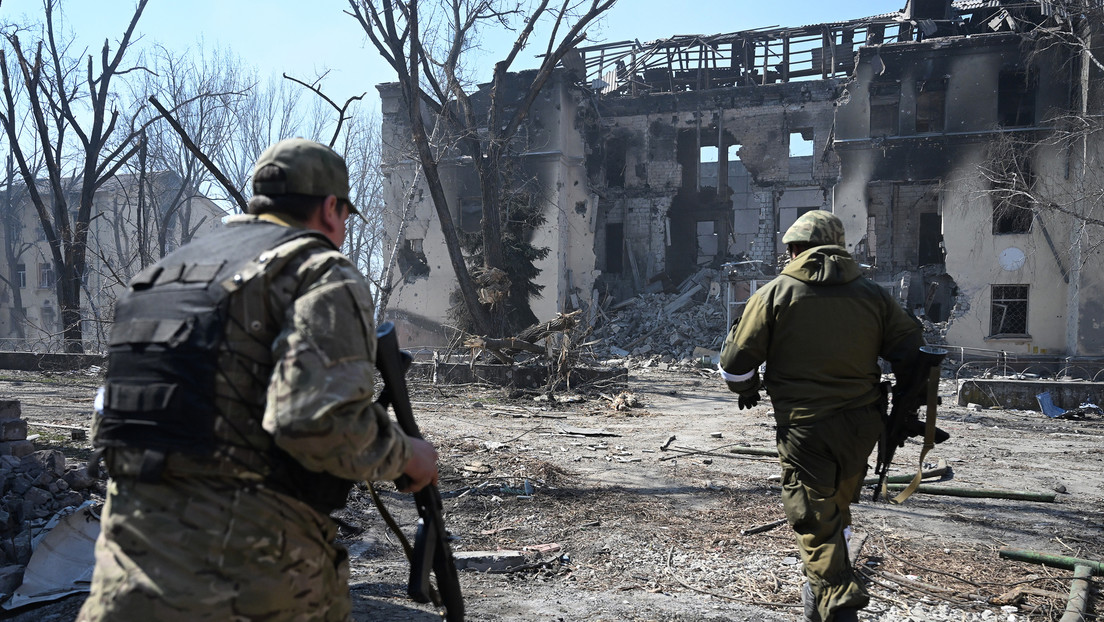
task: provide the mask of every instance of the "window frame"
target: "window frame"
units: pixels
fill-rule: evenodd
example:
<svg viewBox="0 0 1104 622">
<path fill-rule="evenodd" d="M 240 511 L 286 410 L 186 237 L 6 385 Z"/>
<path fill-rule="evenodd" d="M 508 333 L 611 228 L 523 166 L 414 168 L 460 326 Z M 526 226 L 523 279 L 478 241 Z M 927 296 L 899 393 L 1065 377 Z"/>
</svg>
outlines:
<svg viewBox="0 0 1104 622">
<path fill-rule="evenodd" d="M 1030 286 L 1026 284 L 991 284 L 990 289 L 990 327 L 988 339 L 1014 338 L 1030 337 L 1028 330 L 1029 324 Z M 1022 320 L 1017 321 L 1023 325 L 1013 326 L 1009 328 L 1022 328 L 1022 333 L 1011 330 L 996 330 L 1006 328 L 1009 309 L 1010 304 L 1022 305 L 1022 311 L 1015 311 L 1022 314 Z M 1002 315 L 998 323 L 998 313 Z"/>
</svg>

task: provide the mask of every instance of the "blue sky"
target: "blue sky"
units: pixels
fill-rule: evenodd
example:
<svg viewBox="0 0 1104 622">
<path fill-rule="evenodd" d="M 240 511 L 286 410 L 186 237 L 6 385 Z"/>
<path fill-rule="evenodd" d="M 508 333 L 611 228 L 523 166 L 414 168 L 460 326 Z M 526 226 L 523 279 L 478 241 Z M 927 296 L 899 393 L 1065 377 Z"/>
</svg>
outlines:
<svg viewBox="0 0 1104 622">
<path fill-rule="evenodd" d="M 374 85 L 395 79 L 389 67 L 380 59 L 355 20 L 342 12 L 349 7 L 345 0 L 150 0 L 138 27 L 145 44 L 156 42 L 176 50 L 200 45 L 229 48 L 247 64 L 256 67 L 262 79 L 285 72 L 297 78 L 310 79 L 329 69 L 324 89 L 335 101 L 366 92 L 375 99 Z M 642 42 L 675 35 L 712 34 L 772 26 L 795 26 L 845 20 L 901 10 L 906 0 L 781 0 L 748 2 L 743 0 L 685 0 L 681 3 L 664 0 L 620 0 L 601 23 L 588 33 L 596 43 L 637 39 Z M 118 39 L 135 7 L 134 0 L 62 0 L 67 23 L 90 49 L 98 51 L 104 39 Z M 0 22 L 22 21 L 21 16 L 41 13 L 41 0 L 1 0 Z M 496 60 L 506 53 L 513 38 L 502 36 L 484 41 L 489 60 Z M 536 47 L 522 53 L 513 68 L 521 69 L 533 66 Z"/>
</svg>

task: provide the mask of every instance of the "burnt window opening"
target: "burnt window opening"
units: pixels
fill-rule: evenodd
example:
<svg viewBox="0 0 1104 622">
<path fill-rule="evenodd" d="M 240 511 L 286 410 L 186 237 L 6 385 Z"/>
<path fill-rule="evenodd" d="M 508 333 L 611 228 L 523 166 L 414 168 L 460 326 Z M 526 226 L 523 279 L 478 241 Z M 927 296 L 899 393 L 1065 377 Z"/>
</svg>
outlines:
<svg viewBox="0 0 1104 622">
<path fill-rule="evenodd" d="M 620 274 L 623 272 L 624 260 L 624 248 L 623 223 L 608 223 L 605 228 L 605 273 L 614 274 Z"/>
<path fill-rule="evenodd" d="M 706 266 L 712 263 L 716 258 L 718 250 L 718 246 L 717 223 L 711 219 L 707 221 L 698 221 L 696 224 L 696 243 L 697 249 L 696 264 L 699 266 Z"/>
<path fill-rule="evenodd" d="M 627 141 L 622 137 L 612 137 L 606 142 L 605 159 L 606 183 L 607 187 L 615 187 L 620 188 L 625 186 L 626 157 L 628 146 Z"/>
<path fill-rule="evenodd" d="M 418 239 L 409 238 L 404 240 L 403 245 L 397 257 L 397 262 L 400 272 L 407 283 L 413 283 L 417 278 L 429 275 L 430 271 L 427 259 L 423 250 L 423 239 Z"/>
<path fill-rule="evenodd" d="M 1000 71 L 998 82 L 998 124 L 1003 127 L 1032 126 L 1035 122 L 1035 107 L 1036 81 L 1034 75 L 1021 69 L 1009 69 Z"/>
<path fill-rule="evenodd" d="M 1028 158 L 1019 152 L 1000 160 L 1001 170 L 993 186 L 993 235 L 1030 233 L 1033 220 L 1034 200 L 1032 190 L 1034 183 L 1034 174 Z"/>
<path fill-rule="evenodd" d="M 482 209 L 482 203 L 481 198 L 464 198 L 460 199 L 460 229 L 466 233 L 476 233 L 481 231 Z"/>
<path fill-rule="evenodd" d="M 945 129 L 945 109 L 947 82 L 945 78 L 925 80 L 916 82 L 916 98 L 915 129 L 917 133 L 942 133 Z"/>
<path fill-rule="evenodd" d="M 919 220 L 918 261 L 919 265 L 945 264 L 945 255 L 942 230 L 942 219 L 939 213 L 920 213 Z"/>
<path fill-rule="evenodd" d="M 681 167 L 681 189 L 691 191 L 696 190 L 700 174 L 701 150 L 697 129 L 685 129 L 678 132 L 677 143 L 677 160 Z"/>
<path fill-rule="evenodd" d="M 1028 301 L 1028 285 L 992 285 L 991 290 L 991 320 L 990 337 L 1009 336 L 1014 335 L 1018 336 L 1027 335 Z"/>
<path fill-rule="evenodd" d="M 893 136 L 899 132 L 901 101 L 901 85 L 896 81 L 876 82 L 870 84 L 870 136 Z"/>
</svg>

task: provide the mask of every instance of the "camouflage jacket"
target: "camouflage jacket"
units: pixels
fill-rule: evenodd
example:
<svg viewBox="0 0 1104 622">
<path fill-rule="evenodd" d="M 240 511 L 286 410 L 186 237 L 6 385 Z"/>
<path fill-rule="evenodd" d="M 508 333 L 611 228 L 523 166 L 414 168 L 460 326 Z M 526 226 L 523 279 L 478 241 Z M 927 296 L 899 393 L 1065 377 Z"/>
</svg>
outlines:
<svg viewBox="0 0 1104 622">
<path fill-rule="evenodd" d="M 894 364 L 894 372 L 902 372 L 914 362 L 919 348 L 923 343 L 921 328 L 882 287 L 861 276 L 858 265 L 841 246 L 817 246 L 798 255 L 780 275 L 750 297 L 739 321 L 732 326 L 721 351 L 720 368 L 736 381 L 728 383 L 731 390 L 741 392 L 759 387 L 758 366 L 767 363 L 763 380 L 780 425 L 819 418 L 838 410 L 871 404 L 880 397 L 879 356 Z"/>
<path fill-rule="evenodd" d="M 272 466 L 272 447 L 278 448 L 312 472 L 324 472 L 347 480 L 383 480 L 398 477 L 412 454 L 408 439 L 373 400 L 375 341 L 372 300 L 367 282 L 346 257 L 320 236 L 296 238 L 264 253 L 240 272 L 241 278 L 224 285 L 232 290 L 225 340 L 220 350 L 215 399 L 220 413 L 215 430 L 221 442 L 217 454 L 207 458 L 173 453 L 165 461 L 166 474 L 176 476 L 223 475 L 260 481 L 268 476 Z M 141 467 L 141 451 L 121 450 L 107 453 L 111 475 L 136 475 Z M 263 220 L 293 227 L 300 224 L 271 215 L 259 217 L 245 215 L 228 218 L 228 227 L 244 227 Z"/>
</svg>

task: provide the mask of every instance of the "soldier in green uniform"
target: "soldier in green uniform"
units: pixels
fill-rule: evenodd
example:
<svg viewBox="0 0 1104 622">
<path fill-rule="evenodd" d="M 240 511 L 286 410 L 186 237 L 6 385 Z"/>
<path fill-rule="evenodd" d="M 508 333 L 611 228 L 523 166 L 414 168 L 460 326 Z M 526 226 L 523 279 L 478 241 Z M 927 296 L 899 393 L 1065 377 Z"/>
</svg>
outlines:
<svg viewBox="0 0 1104 622">
<path fill-rule="evenodd" d="M 807 581 L 803 594 L 807 622 L 847 622 L 857 620 L 857 611 L 868 604 L 869 596 L 854 575 L 843 530 L 851 524 L 850 503 L 857 501 L 869 458 L 882 430 L 879 356 L 891 363 L 898 379 L 913 365 L 923 340 L 920 327 L 883 288 L 861 276 L 859 266 L 845 250 L 842 221 L 828 211 L 816 210 L 803 214 L 783 236 L 792 259 L 777 278 L 751 296 L 739 321 L 730 328 L 720 358 L 720 370 L 731 391 L 737 392 L 739 408 L 750 408 L 758 402 L 760 386 L 765 386 L 774 408 L 777 427 L 777 447 L 782 468 L 782 498 L 788 522 L 795 531 Z M 757 370 L 765 362 L 762 384 Z"/>
<path fill-rule="evenodd" d="M 188 244 L 137 275 L 116 307 L 105 386 L 98 397 L 94 436 L 110 476 L 90 595 L 78 618 L 81 622 L 105 621 L 349 620 L 351 609 L 347 552 L 335 541 L 338 529 L 328 513 L 342 506 L 353 482 L 410 476 L 412 491 L 437 481 L 436 452 L 430 443 L 407 436 L 373 400 L 375 337 L 372 300 L 366 280 L 339 250 L 352 211 L 345 160 L 323 144 L 293 138 L 269 146 L 256 163 L 249 214 L 228 218 L 228 227 Z"/>
</svg>

